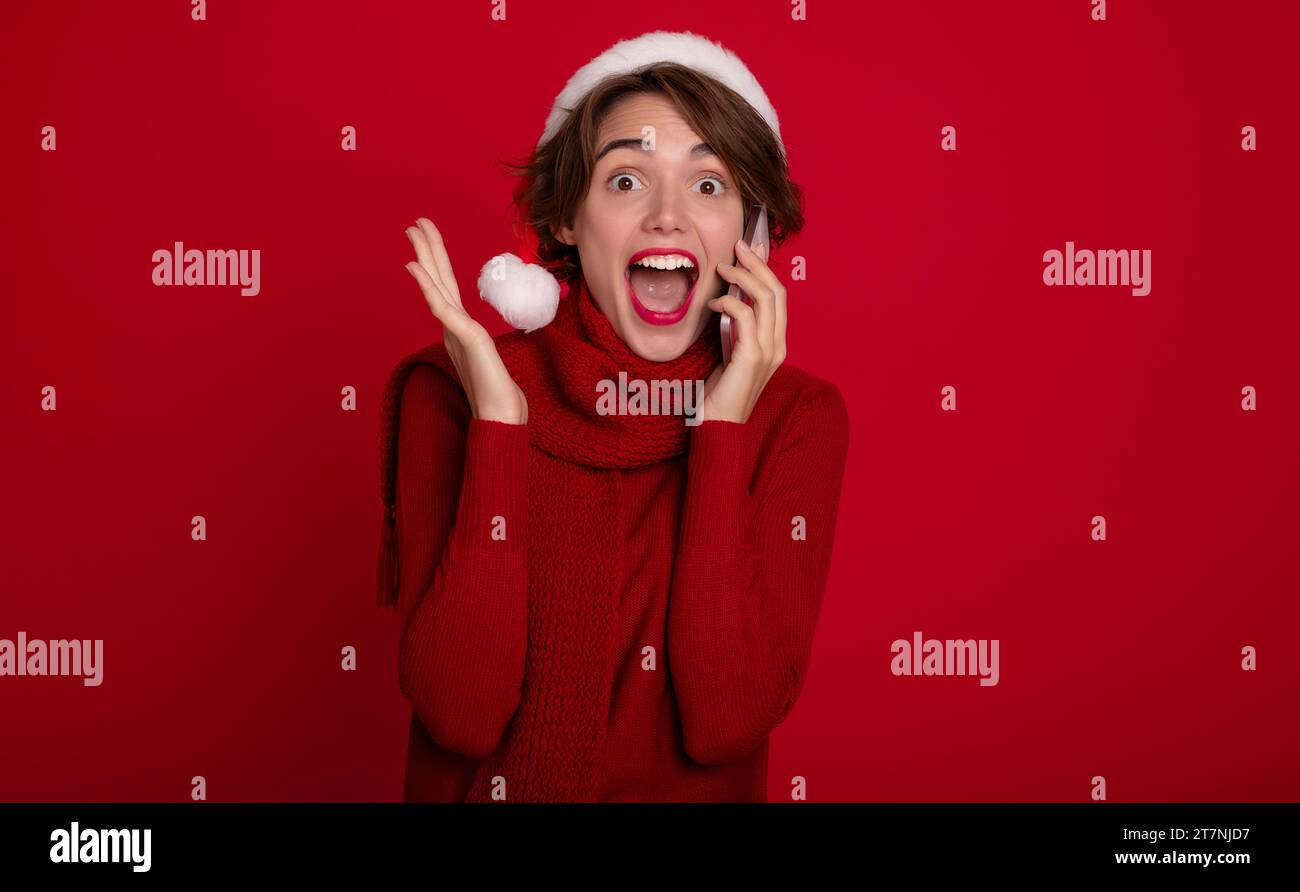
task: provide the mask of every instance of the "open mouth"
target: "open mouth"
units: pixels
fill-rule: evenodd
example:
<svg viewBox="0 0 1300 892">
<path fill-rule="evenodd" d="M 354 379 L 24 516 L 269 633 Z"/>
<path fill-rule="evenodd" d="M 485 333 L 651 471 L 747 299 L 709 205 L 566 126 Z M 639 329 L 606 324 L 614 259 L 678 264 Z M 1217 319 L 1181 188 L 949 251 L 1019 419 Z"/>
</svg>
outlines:
<svg viewBox="0 0 1300 892">
<path fill-rule="evenodd" d="M 639 317 L 653 325 L 672 325 L 686 316 L 699 276 L 699 266 L 691 252 L 672 249 L 647 249 L 634 255 L 624 272 L 629 297 Z"/>
</svg>

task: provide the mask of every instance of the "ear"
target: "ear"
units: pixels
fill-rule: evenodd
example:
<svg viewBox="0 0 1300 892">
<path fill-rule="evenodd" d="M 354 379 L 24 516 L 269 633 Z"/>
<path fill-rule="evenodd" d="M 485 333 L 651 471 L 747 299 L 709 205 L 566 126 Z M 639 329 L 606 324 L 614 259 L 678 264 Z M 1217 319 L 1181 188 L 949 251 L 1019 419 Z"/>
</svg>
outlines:
<svg viewBox="0 0 1300 892">
<path fill-rule="evenodd" d="M 572 246 L 575 242 L 574 231 L 569 227 L 565 226 L 555 231 L 554 235 L 557 240 L 564 244 Z"/>
</svg>

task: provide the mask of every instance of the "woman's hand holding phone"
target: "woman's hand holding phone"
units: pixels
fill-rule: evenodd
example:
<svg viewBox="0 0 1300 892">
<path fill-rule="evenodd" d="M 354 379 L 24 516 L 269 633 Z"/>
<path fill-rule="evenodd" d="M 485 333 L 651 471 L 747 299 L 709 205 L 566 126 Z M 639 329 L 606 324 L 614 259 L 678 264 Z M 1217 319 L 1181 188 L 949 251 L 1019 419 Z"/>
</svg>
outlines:
<svg viewBox="0 0 1300 892">
<path fill-rule="evenodd" d="M 430 309 L 442 324 L 444 343 L 467 395 L 474 418 L 525 425 L 528 415 L 526 398 L 507 370 L 488 331 L 466 312 L 461 301 L 455 277 L 440 233 L 431 221 L 423 217 L 405 230 L 416 252 L 417 262 L 409 262 L 406 268 L 418 282 Z"/>
<path fill-rule="evenodd" d="M 786 356 L 786 290 L 767 264 L 768 245 L 760 245 L 757 251 L 750 250 L 743 239 L 736 244 L 738 266 L 718 264 L 719 275 L 725 280 L 737 284 L 753 302 L 752 307 L 736 297 L 726 295 L 709 300 L 708 306 L 727 315 L 739 333 L 729 361 L 716 369 L 705 382 L 703 402 L 698 416 L 701 421 L 713 419 L 743 423 L 747 421 L 761 392 Z"/>
</svg>

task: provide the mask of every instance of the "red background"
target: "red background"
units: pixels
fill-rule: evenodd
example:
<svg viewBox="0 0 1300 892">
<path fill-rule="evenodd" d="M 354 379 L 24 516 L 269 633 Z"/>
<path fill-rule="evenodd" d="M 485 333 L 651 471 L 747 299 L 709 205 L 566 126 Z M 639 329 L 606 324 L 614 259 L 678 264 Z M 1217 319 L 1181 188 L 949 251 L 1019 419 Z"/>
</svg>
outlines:
<svg viewBox="0 0 1300 892">
<path fill-rule="evenodd" d="M 209 2 L 207 22 L 191 21 L 188 2 L 55 3 L 6 1 L 0 37 L 4 177 L 2 384 L 4 518 L 0 638 L 104 638 L 104 685 L 85 688 L 77 678 L 0 678 L 0 798 L 8 800 L 185 800 L 198 773 L 213 800 L 379 800 L 400 798 L 409 710 L 396 688 L 397 618 L 372 606 L 379 525 L 377 401 L 393 364 L 440 333 L 409 274 L 406 225 L 426 214 L 442 227 L 465 294 L 488 256 L 512 249 L 504 161 L 529 150 L 568 75 L 616 40 L 663 27 L 721 39 L 750 65 L 776 105 L 809 223 L 772 261 L 790 290 L 789 362 L 839 383 L 852 414 L 851 446 L 830 583 L 803 698 L 772 738 L 770 788 L 775 801 L 803 774 L 812 800 L 1088 800 L 1093 775 L 1105 775 L 1111 801 L 1300 799 L 1297 710 L 1297 365 L 1297 19 L 1293 2 L 1112 1 L 1107 22 L 1092 22 L 1088 1 L 810 3 L 808 22 L 791 22 L 786 2 L 509 2 L 507 22 L 492 22 L 489 3 Z M 916 630 L 937 638 L 999 638 L 1001 682 L 891 676 L 889 643 Z M 262 292 L 151 285 L 152 252 L 179 239 L 188 247 L 262 250 Z M 1152 290 L 1044 287 L 1042 253 L 1069 240 L 1083 248 L 1152 250 Z M 359 672 L 339 670 L 340 647 L 358 647 Z M 940 127 L 957 127 L 958 152 L 940 152 Z M 359 389 L 359 412 L 339 410 L 344 385 Z M 358 152 L 340 151 L 342 126 L 358 127 Z M 58 412 L 40 411 L 42 386 L 58 387 Z M 1109 541 L 1090 540 L 1092 515 L 1107 516 Z M 958 388 L 958 412 L 939 411 L 943 386 Z M 190 540 L 192 515 L 208 517 L 208 541 Z M 808 258 L 808 281 L 789 281 L 793 256 Z M 473 312 L 496 333 L 507 327 L 478 301 Z M 1241 671 L 1242 646 L 1258 648 L 1259 671 Z M 39 150 L 43 125 L 57 127 L 57 152 Z M 1257 127 L 1259 151 L 1242 152 L 1240 129 Z M 1258 389 L 1259 411 L 1240 410 L 1244 385 Z"/>
</svg>

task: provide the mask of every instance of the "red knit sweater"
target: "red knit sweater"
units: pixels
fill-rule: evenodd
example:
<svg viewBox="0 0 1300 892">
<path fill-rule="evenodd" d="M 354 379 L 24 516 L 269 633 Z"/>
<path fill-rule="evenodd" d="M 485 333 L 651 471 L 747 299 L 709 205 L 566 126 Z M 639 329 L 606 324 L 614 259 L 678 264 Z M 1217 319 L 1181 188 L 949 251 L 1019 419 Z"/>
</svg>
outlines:
<svg viewBox="0 0 1300 892">
<path fill-rule="evenodd" d="M 715 420 L 688 427 L 686 452 L 642 467 L 602 470 L 614 476 L 616 530 L 602 531 L 615 554 L 586 553 L 592 563 L 613 561 L 613 608 L 594 675 L 609 705 L 590 789 L 599 801 L 766 801 L 768 734 L 788 715 L 802 686 L 828 573 L 848 438 L 847 409 L 835 385 L 784 363 L 769 381 L 746 424 Z M 434 365 L 417 364 L 401 384 L 396 467 L 396 540 L 402 632 L 399 677 L 412 709 L 404 795 L 406 801 L 466 801 L 483 760 L 509 744 L 525 680 L 530 630 L 530 550 L 549 548 L 538 535 L 548 503 L 563 495 L 538 493 L 547 480 L 563 478 L 562 461 L 533 443 L 530 427 L 474 419 L 459 381 Z M 502 350 L 511 372 L 530 395 L 530 422 L 546 377 L 530 377 L 528 351 Z M 494 517 L 516 518 L 504 543 L 487 535 Z M 534 712 L 562 725 L 564 705 L 534 703 Z M 592 304 L 584 320 L 607 338 L 613 331 Z M 503 346 L 524 335 L 513 331 L 497 340 Z"/>
</svg>

